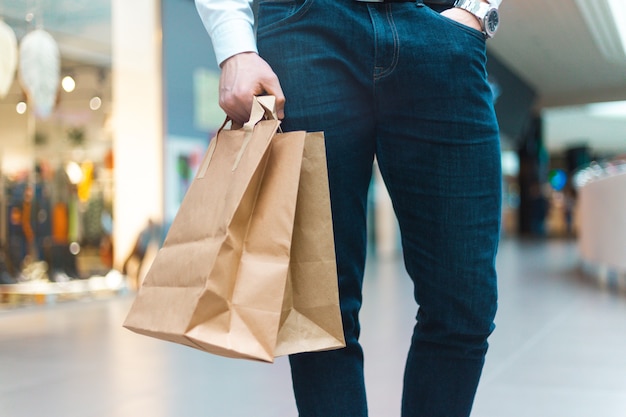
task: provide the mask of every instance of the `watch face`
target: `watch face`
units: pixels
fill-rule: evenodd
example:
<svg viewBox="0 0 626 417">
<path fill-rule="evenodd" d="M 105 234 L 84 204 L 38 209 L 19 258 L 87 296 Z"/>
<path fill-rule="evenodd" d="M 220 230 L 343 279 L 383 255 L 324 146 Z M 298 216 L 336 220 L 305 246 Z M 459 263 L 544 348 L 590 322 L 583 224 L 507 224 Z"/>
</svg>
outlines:
<svg viewBox="0 0 626 417">
<path fill-rule="evenodd" d="M 488 14 L 485 19 L 485 32 L 491 36 L 497 31 L 499 24 L 499 15 L 497 11 L 498 10 L 492 9 Z"/>
</svg>

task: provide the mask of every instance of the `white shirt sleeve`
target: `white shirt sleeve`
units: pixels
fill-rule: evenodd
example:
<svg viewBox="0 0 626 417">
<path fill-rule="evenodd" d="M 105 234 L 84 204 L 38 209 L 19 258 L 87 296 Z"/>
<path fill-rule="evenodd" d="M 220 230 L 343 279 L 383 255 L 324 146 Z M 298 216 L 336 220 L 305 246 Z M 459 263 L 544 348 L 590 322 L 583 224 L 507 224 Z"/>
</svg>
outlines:
<svg viewBox="0 0 626 417">
<path fill-rule="evenodd" d="M 254 18 L 251 5 L 252 0 L 194 0 L 200 17 L 211 39 L 218 64 L 236 54 L 244 52 L 258 52 L 254 31 Z"/>
</svg>

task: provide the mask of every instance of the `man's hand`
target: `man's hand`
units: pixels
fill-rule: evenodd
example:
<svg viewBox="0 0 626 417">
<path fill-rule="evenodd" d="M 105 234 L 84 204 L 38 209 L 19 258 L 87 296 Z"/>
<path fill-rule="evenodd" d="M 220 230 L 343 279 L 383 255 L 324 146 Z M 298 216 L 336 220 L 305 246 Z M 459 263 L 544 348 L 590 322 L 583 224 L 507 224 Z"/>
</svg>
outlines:
<svg viewBox="0 0 626 417">
<path fill-rule="evenodd" d="M 249 120 L 253 96 L 258 95 L 269 94 L 276 97 L 276 111 L 279 119 L 284 118 L 284 108 L 285 98 L 278 79 L 276 75 L 267 63 L 257 54 L 252 51 L 235 55 L 224 61 L 221 65 L 221 73 L 219 89 L 219 105 L 233 121 L 239 124 L 243 124 Z"/>
<path fill-rule="evenodd" d="M 462 24 L 475 29 L 482 32 L 482 28 L 478 19 L 473 14 L 466 10 L 456 7 L 452 7 L 442 12 L 441 15 L 458 22 Z"/>
</svg>

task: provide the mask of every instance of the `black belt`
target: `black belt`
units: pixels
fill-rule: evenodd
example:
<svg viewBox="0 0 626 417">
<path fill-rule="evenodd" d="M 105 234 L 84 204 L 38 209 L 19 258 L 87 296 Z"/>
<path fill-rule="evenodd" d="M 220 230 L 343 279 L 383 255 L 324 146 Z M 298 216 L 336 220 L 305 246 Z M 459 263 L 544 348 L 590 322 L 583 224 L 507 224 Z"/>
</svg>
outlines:
<svg viewBox="0 0 626 417">
<path fill-rule="evenodd" d="M 381 3 L 408 2 L 414 2 L 417 0 L 355 0 L 359 2 L 372 3 Z"/>
<path fill-rule="evenodd" d="M 423 3 L 431 5 L 439 5 L 452 6 L 455 4 L 455 0 L 423 0 Z M 355 0 L 361 2 L 376 3 L 380 3 L 411 2 L 416 2 L 416 0 Z"/>
</svg>

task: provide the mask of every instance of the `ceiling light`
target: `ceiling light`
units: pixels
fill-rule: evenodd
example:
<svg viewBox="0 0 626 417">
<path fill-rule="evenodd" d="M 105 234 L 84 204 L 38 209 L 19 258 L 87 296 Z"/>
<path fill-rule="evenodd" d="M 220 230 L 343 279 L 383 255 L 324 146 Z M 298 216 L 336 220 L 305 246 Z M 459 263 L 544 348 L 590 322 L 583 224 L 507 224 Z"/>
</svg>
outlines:
<svg viewBox="0 0 626 417">
<path fill-rule="evenodd" d="M 65 168 L 66 173 L 70 182 L 74 185 L 79 184 L 83 179 L 83 171 L 78 163 L 72 161 L 67 164 Z"/>
<path fill-rule="evenodd" d="M 17 103 L 16 108 L 16 112 L 21 115 L 25 113 L 27 109 L 27 105 L 26 102 L 22 101 L 21 101 Z"/>
<path fill-rule="evenodd" d="M 101 98 L 99 96 L 95 96 L 91 98 L 89 103 L 90 109 L 94 111 L 100 109 L 102 102 Z"/>
<path fill-rule="evenodd" d="M 612 61 L 626 61 L 626 7 L 623 3 L 623 0 L 575 0 L 597 45 L 605 57 Z"/>
<path fill-rule="evenodd" d="M 65 92 L 71 92 L 75 90 L 76 85 L 75 81 L 72 76 L 68 75 L 62 79 L 61 85 Z"/>
<path fill-rule="evenodd" d="M 619 118 L 626 118 L 626 101 L 617 101 L 613 102 L 593 103 L 586 106 L 590 115 L 598 117 Z"/>
<path fill-rule="evenodd" d="M 58 44 L 51 34 L 41 29 L 36 29 L 25 35 L 21 40 L 19 50 L 19 73 L 22 86 L 29 100 L 33 112 L 36 116 L 44 119 L 50 116 L 56 106 L 60 77 L 60 53 Z"/>
<path fill-rule="evenodd" d="M 18 47 L 16 35 L 12 28 L 8 25 L 0 17 L 0 55 L 2 58 L 0 61 L 0 99 L 4 98 L 8 93 L 13 82 L 17 66 L 18 58 Z"/>
<path fill-rule="evenodd" d="M 618 32 L 619 32 L 623 50 L 626 52 L 626 3 L 622 0 L 609 0 L 609 6 L 612 11 L 612 16 L 615 20 Z"/>
</svg>

